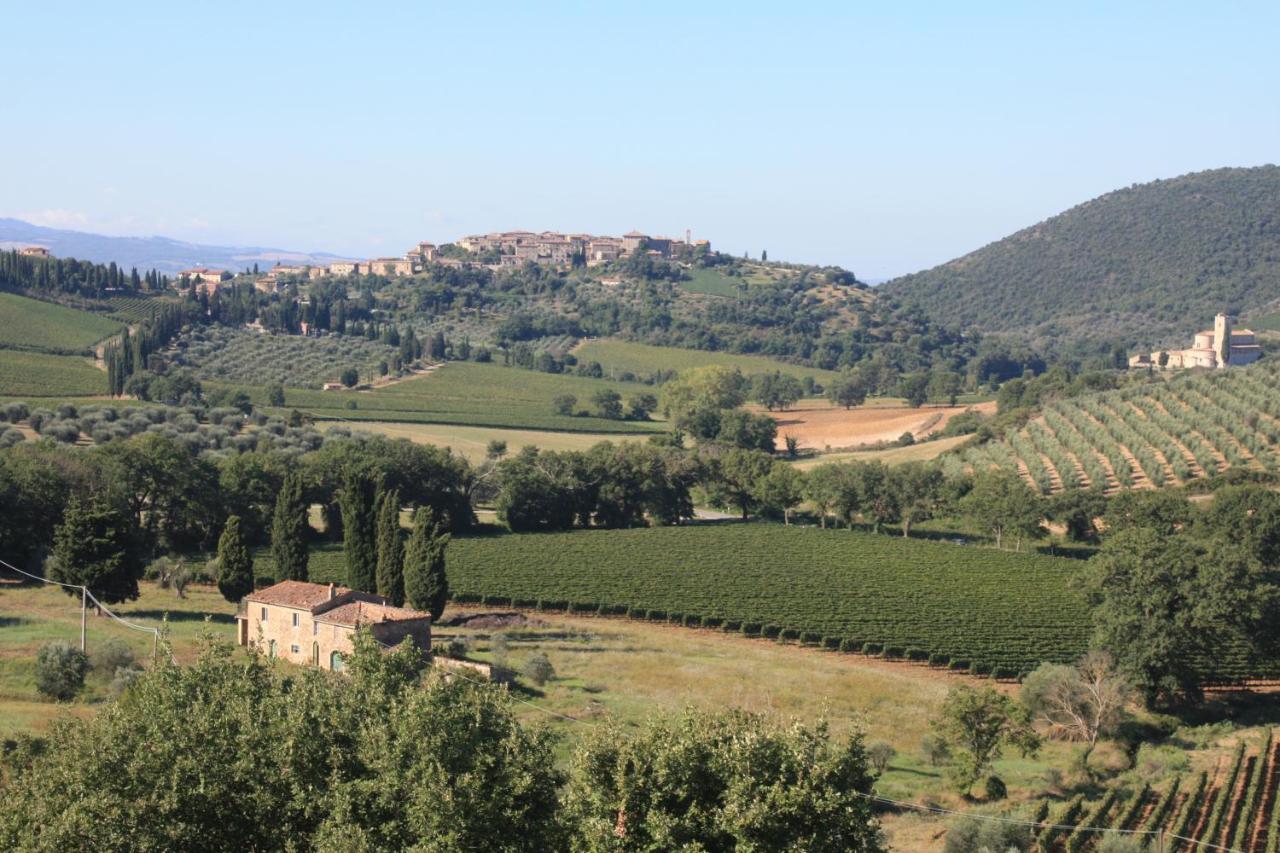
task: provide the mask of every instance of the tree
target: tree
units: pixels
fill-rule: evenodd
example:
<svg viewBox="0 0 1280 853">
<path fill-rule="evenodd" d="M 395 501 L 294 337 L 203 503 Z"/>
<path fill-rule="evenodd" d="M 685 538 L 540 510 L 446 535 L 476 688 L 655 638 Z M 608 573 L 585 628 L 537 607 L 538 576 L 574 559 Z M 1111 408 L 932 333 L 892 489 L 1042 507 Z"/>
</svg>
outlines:
<svg viewBox="0 0 1280 853">
<path fill-rule="evenodd" d="M 275 407 L 282 407 L 286 405 L 286 397 L 283 385 L 279 383 L 275 383 L 268 388 L 268 405 Z"/>
<path fill-rule="evenodd" d="M 528 659 L 522 669 L 522 674 L 538 687 L 543 686 L 555 676 L 554 668 L 546 654 L 539 652 Z"/>
<path fill-rule="evenodd" d="M 656 717 L 637 732 L 623 733 L 612 725 L 591 733 L 572 764 L 565 808 L 573 836 L 569 849 L 580 851 L 607 850 L 734 850 L 879 851 L 887 849 L 869 798 L 874 782 L 860 732 L 841 743 L 832 741 L 826 725 L 777 727 L 759 717 L 740 712 L 705 713 L 688 711 L 677 717 Z"/>
<path fill-rule="evenodd" d="M 404 604 L 403 547 L 400 526 L 400 501 L 398 491 L 392 490 L 382 494 L 378 503 L 376 543 L 377 549 L 376 584 L 378 595 L 388 599 L 398 607 Z"/>
<path fill-rule="evenodd" d="M 793 466 L 785 464 L 775 464 L 766 475 L 758 482 L 757 499 L 768 510 L 781 513 L 784 520 L 784 525 L 789 525 L 791 510 L 803 500 L 805 489 L 804 474 Z"/>
<path fill-rule="evenodd" d="M 621 420 L 624 413 L 621 396 L 618 392 L 611 389 L 605 389 L 596 392 L 592 398 L 592 402 L 595 407 L 599 417 L 614 420 Z"/>
<path fill-rule="evenodd" d="M 343 369 L 340 375 L 340 382 L 348 388 L 352 388 L 359 383 L 359 373 L 356 367 L 348 367 Z"/>
<path fill-rule="evenodd" d="M 771 453 L 775 447 L 777 431 L 777 422 L 769 416 L 737 409 L 721 412 L 715 436 L 717 441 L 740 448 L 757 450 Z"/>
<path fill-rule="evenodd" d="M 557 396 L 553 400 L 553 411 L 557 414 L 563 416 L 573 416 L 575 413 L 575 408 L 577 404 L 577 396 L 570 394 L 562 394 Z"/>
<path fill-rule="evenodd" d="M 1100 737 L 1110 734 L 1123 719 L 1125 706 L 1132 696 L 1132 689 L 1126 679 L 1115 671 L 1109 653 L 1094 651 L 1089 653 L 1075 666 L 1044 663 L 1024 679 L 1020 699 L 1033 720 L 1045 726 L 1052 737 L 1081 742 L 1085 745 L 1080 758 L 1081 769 L 1090 774 L 1089 759 Z"/>
<path fill-rule="evenodd" d="M 923 405 L 928 399 L 929 375 L 922 373 L 910 373 L 900 377 L 898 385 L 898 394 L 904 398 L 909 406 L 917 408 Z"/>
<path fill-rule="evenodd" d="M 239 516 L 232 515 L 227 520 L 218 544 L 217 554 L 218 568 L 218 588 L 225 599 L 231 602 L 239 602 L 241 598 L 253 591 L 254 586 L 253 559 L 241 533 Z"/>
<path fill-rule="evenodd" d="M 957 372 L 949 369 L 939 369 L 930 374 L 927 386 L 927 398 L 937 401 L 946 401 L 948 405 L 955 406 L 959 395 L 963 387 L 963 380 Z"/>
<path fill-rule="evenodd" d="M 88 658 L 80 649 L 66 643 L 56 642 L 42 645 L 37 653 L 35 670 L 36 688 L 39 693 L 55 700 L 64 702 L 72 700 L 82 689 L 89 666 Z"/>
<path fill-rule="evenodd" d="M 375 536 L 375 514 L 373 484 L 368 475 L 348 471 L 339 492 L 344 540 L 344 549 L 348 584 L 351 588 L 367 592 L 373 591 L 375 587 L 377 558 Z"/>
<path fill-rule="evenodd" d="M 1051 498 L 1047 505 L 1048 518 L 1063 524 L 1066 529 L 1066 535 L 1069 540 L 1082 543 L 1097 542 L 1099 534 L 1096 521 L 1106 513 L 1108 502 L 1100 487 L 1087 489 L 1067 489 Z"/>
<path fill-rule="evenodd" d="M 975 479 L 973 488 L 960 502 L 961 511 L 976 524 L 992 533 L 997 548 L 1001 548 L 1006 534 L 1011 533 L 1017 536 L 1019 551 L 1022 536 L 1034 537 L 1040 534 L 1040 524 L 1043 514 L 1039 497 L 1014 473 L 1003 470 L 982 471 Z"/>
<path fill-rule="evenodd" d="M 673 379 L 662 386 L 662 404 L 664 413 L 670 418 L 678 422 L 683 416 L 695 410 L 705 408 L 718 409 L 732 409 L 742 404 L 746 398 L 748 382 L 738 370 L 718 365 L 714 365 L 682 371 Z"/>
<path fill-rule="evenodd" d="M 55 531 L 48 577 L 60 583 L 86 587 L 97 600 L 105 604 L 136 600 L 139 596 L 138 584 L 144 569 L 129 515 L 101 498 L 83 498 L 73 493 L 65 509 L 62 522 Z M 79 596 L 79 589 L 63 589 L 68 595 Z"/>
<path fill-rule="evenodd" d="M 889 488 L 893 493 L 901 523 L 903 537 L 908 537 L 913 523 L 931 518 L 943 501 L 944 475 L 939 468 L 919 462 L 908 462 L 889 469 Z"/>
<path fill-rule="evenodd" d="M 814 506 L 817 511 L 821 528 L 825 529 L 827 517 L 834 511 L 839 501 L 843 486 L 842 467 L 834 463 L 825 463 L 814 468 L 806 475 L 805 496 Z"/>
<path fill-rule="evenodd" d="M 308 506 L 304 498 L 301 478 L 295 474 L 288 474 L 285 479 L 277 496 L 271 531 L 271 551 L 277 580 L 307 580 L 309 558 L 307 536 L 309 531 Z"/>
<path fill-rule="evenodd" d="M 832 403 L 850 409 L 865 402 L 868 392 L 868 385 L 861 371 L 846 371 L 826 388 L 826 396 Z"/>
<path fill-rule="evenodd" d="M 1108 536 L 1100 552 L 1088 562 L 1087 589 L 1093 608 L 1095 646 L 1111 655 L 1117 668 L 1141 691 L 1148 704 L 1200 699 L 1217 650 L 1238 640 L 1249 641 L 1250 618 L 1268 611 L 1255 602 L 1248 553 L 1237 546 L 1222 544 L 1212 546 L 1185 536 L 1174 536 L 1149 528 L 1127 528 Z M 1252 625 L 1262 634 L 1264 629 L 1261 619 Z"/>
<path fill-rule="evenodd" d="M 1190 528 L 1195 520 L 1195 509 L 1186 496 L 1168 489 L 1150 490 L 1139 490 L 1133 489 L 1120 492 L 1110 499 L 1105 516 L 1106 526 L 1110 535 L 1125 529 L 1140 528 L 1150 529 L 1170 536 Z"/>
<path fill-rule="evenodd" d="M 787 408 L 801 398 L 804 392 L 800 381 L 791 375 L 775 372 L 755 375 L 751 379 L 751 394 L 754 399 L 763 405 L 770 411 Z"/>
<path fill-rule="evenodd" d="M 652 414 L 658 408 L 658 401 L 656 396 L 650 393 L 645 392 L 634 395 L 628 402 L 628 408 L 627 417 L 632 420 L 649 420 Z"/>
<path fill-rule="evenodd" d="M 1039 738 L 1031 727 L 1027 712 L 1011 699 L 989 686 L 976 688 L 965 685 L 954 688 L 945 697 L 940 717 L 933 722 L 935 733 L 948 745 L 952 763 L 948 770 L 948 776 L 961 794 L 968 797 L 974 783 L 985 774 L 1000 756 L 1006 743 L 1014 745 L 1025 755 L 1033 754 L 1039 748 Z"/>
<path fill-rule="evenodd" d="M 413 608 L 429 612 L 434 622 L 438 620 L 443 612 L 448 596 L 448 587 L 445 562 L 445 551 L 451 535 L 442 531 L 430 509 L 421 507 L 415 511 L 413 528 L 404 554 L 404 582 L 407 599 Z"/>
<path fill-rule="evenodd" d="M 775 464 L 772 456 L 761 451 L 734 448 L 727 451 L 718 459 L 717 472 L 713 488 L 718 492 L 719 499 L 725 504 L 738 506 L 745 521 L 759 504 L 758 496 L 761 482 L 768 475 Z"/>
</svg>

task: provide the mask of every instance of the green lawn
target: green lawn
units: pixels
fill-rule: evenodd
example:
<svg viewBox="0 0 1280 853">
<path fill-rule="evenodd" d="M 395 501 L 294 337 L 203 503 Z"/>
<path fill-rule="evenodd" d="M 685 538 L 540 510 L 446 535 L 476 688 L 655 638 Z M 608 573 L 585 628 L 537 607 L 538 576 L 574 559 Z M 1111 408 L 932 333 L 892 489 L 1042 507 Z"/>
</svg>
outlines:
<svg viewBox="0 0 1280 853">
<path fill-rule="evenodd" d="M 827 384 L 838 376 L 837 372 L 791 364 L 756 355 L 745 355 L 670 347 L 663 347 L 609 339 L 588 341 L 573 351 L 580 362 L 598 361 L 606 370 L 629 371 L 638 375 L 646 375 L 659 371 L 683 370 L 711 365 L 720 365 L 739 369 L 745 374 L 779 371 L 800 378 L 811 376 L 820 383 Z"/>
<path fill-rule="evenodd" d="M 553 400 L 564 393 L 577 397 L 577 410 L 593 410 L 592 397 L 599 391 L 616 390 L 625 400 L 640 393 L 655 393 L 652 387 L 637 383 L 622 383 L 469 362 L 451 362 L 428 374 L 369 391 L 321 391 L 287 389 L 284 412 L 296 408 L 317 417 L 356 421 L 366 420 L 408 423 L 427 423 L 591 433 L 651 433 L 665 429 L 662 423 L 611 420 L 592 416 L 584 417 L 562 416 L 553 412 Z M 259 407 L 267 403 L 265 388 L 246 388 Z"/>
<path fill-rule="evenodd" d="M 689 270 L 690 279 L 679 282 L 681 288 L 693 293 L 735 298 L 740 294 L 740 285 L 746 284 L 743 280 L 729 277 L 713 269 L 700 268 Z"/>
<path fill-rule="evenodd" d="M 27 399 L 52 397 L 101 395 L 107 392 L 106 374 L 84 357 L 59 355 L 27 351 L 0 349 L 0 397 Z"/>
<path fill-rule="evenodd" d="M 57 350 L 62 351 L 87 349 L 93 344 L 119 331 L 122 323 L 102 316 L 9 293 L 0 293 L 0 347 L 10 347 Z"/>
</svg>

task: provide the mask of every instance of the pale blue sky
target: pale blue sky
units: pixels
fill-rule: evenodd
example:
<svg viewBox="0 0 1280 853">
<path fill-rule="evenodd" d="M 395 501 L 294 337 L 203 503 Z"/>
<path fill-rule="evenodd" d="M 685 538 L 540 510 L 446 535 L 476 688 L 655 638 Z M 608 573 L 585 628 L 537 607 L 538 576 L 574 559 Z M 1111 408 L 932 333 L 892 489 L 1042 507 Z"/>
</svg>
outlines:
<svg viewBox="0 0 1280 853">
<path fill-rule="evenodd" d="M 475 231 L 515 228 L 679 234 L 688 228 L 726 250 L 815 263 L 840 263 L 871 279 L 909 272 L 949 259 L 1112 188 L 1207 168 L 1280 162 L 1280 4 L 1274 3 L 807 3 L 276 3 L 44 3 L 3 5 L 0 214 L 85 230 L 365 255 L 400 252 L 419 239 L 445 240 Z"/>
</svg>

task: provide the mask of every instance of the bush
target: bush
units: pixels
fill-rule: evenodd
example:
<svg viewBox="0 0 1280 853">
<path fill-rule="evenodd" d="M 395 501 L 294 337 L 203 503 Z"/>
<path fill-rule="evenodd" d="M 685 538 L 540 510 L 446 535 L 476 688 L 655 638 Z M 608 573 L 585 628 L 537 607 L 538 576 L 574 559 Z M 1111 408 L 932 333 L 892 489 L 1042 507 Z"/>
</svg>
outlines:
<svg viewBox="0 0 1280 853">
<path fill-rule="evenodd" d="M 818 645 L 822 643 L 823 639 L 822 635 L 815 632 L 806 632 L 800 632 L 799 641 L 805 645 Z"/>
<path fill-rule="evenodd" d="M 839 651 L 847 653 L 857 653 L 861 651 L 863 643 L 858 640 L 845 638 L 840 640 L 839 647 Z"/>
<path fill-rule="evenodd" d="M 682 623 L 687 627 L 701 627 L 703 621 L 700 616 L 690 614 L 685 616 Z"/>
<path fill-rule="evenodd" d="M 450 658 L 459 660 L 465 659 L 470 649 L 470 644 L 467 639 L 460 637 L 456 637 L 450 639 L 446 645 L 445 650 L 445 655 Z"/>
<path fill-rule="evenodd" d="M 821 644 L 825 649 L 832 650 L 843 650 L 843 645 L 844 641 L 840 637 L 828 636 L 824 636 L 821 640 Z"/>
<path fill-rule="evenodd" d="M 916 648 L 908 648 L 906 651 L 905 656 L 908 660 L 915 661 L 925 661 L 931 657 L 927 651 Z"/>
<path fill-rule="evenodd" d="M 703 628 L 719 628 L 723 625 L 724 621 L 721 617 L 716 617 L 713 616 L 709 617 L 704 617 L 701 623 Z"/>
<path fill-rule="evenodd" d="M 889 761 L 897 754 L 895 749 L 891 744 L 882 741 L 870 744 L 867 748 L 867 755 L 870 762 L 877 774 L 883 774 L 888 765 Z"/>
<path fill-rule="evenodd" d="M 778 637 L 779 641 L 783 641 L 798 640 L 800 637 L 800 633 L 797 629 L 785 628 L 779 632 Z"/>
<path fill-rule="evenodd" d="M 886 646 L 883 651 L 883 657 L 887 659 L 899 659 L 905 656 L 905 649 L 900 646 Z"/>
<path fill-rule="evenodd" d="M 881 643 L 867 642 L 862 645 L 861 653 L 868 655 L 877 655 L 881 653 L 883 649 L 883 645 Z"/>
<path fill-rule="evenodd" d="M 921 751 L 926 761 L 932 766 L 940 766 L 946 763 L 950 756 L 950 749 L 945 739 L 935 734 L 925 734 L 921 740 Z"/>
<path fill-rule="evenodd" d="M 82 689 L 89 664 L 87 656 L 77 648 L 65 643 L 56 642 L 44 645 L 38 651 L 36 661 L 36 685 L 38 692 L 58 701 L 70 701 Z"/>
<path fill-rule="evenodd" d="M 1025 851 L 1031 849 L 1033 840 L 1030 827 L 1016 824 L 982 820 L 971 817 L 965 817 L 952 822 L 946 831 L 945 853 L 979 853 L 983 851 L 999 851 L 1003 853 L 1007 851 Z"/>
<path fill-rule="evenodd" d="M 761 623 L 755 622 L 743 622 L 741 628 L 742 634 L 749 636 L 760 636 L 763 630 Z"/>
<path fill-rule="evenodd" d="M 987 778 L 984 788 L 987 801 L 1000 801 L 1006 799 L 1008 794 L 1007 787 L 1001 778 L 993 775 Z"/>
<path fill-rule="evenodd" d="M 727 619 L 723 621 L 722 628 L 725 632 L 739 632 L 742 630 L 743 624 L 740 620 L 733 620 Z"/>
<path fill-rule="evenodd" d="M 543 686 L 555 676 L 554 668 L 546 654 L 541 652 L 536 654 L 527 661 L 522 670 L 522 674 L 538 687 Z"/>
<path fill-rule="evenodd" d="M 780 626 L 770 624 L 763 627 L 760 632 L 763 637 L 771 639 L 775 639 L 778 638 L 782 630 Z"/>
<path fill-rule="evenodd" d="M 123 641 L 117 638 L 110 638 L 90 657 L 90 662 L 93 669 L 99 672 L 113 674 L 119 669 L 123 668 L 128 669 L 134 668 L 136 660 L 133 650 Z"/>
<path fill-rule="evenodd" d="M 109 690 L 112 695 L 118 697 L 143 675 L 143 670 L 132 667 L 122 667 L 115 670 L 114 676 L 109 685 Z"/>
<path fill-rule="evenodd" d="M 666 621 L 666 613 L 664 610 L 656 609 L 651 609 L 647 611 L 647 619 L 651 621 Z"/>
</svg>

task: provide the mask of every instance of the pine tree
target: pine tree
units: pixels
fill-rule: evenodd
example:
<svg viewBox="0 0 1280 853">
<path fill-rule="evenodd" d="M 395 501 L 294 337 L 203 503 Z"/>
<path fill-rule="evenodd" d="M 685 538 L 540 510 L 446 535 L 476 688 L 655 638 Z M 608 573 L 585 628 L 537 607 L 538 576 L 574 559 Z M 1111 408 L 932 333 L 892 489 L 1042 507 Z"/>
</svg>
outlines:
<svg viewBox="0 0 1280 853">
<path fill-rule="evenodd" d="M 377 520 L 377 567 L 376 571 L 377 593 L 388 599 L 397 606 L 402 606 L 404 602 L 403 547 L 399 522 L 400 504 L 398 490 L 383 493 L 380 499 Z"/>
<path fill-rule="evenodd" d="M 73 494 L 65 510 L 62 522 L 55 531 L 49 578 L 61 583 L 87 587 L 98 600 L 106 605 L 139 598 L 138 582 L 143 573 L 143 564 L 137 548 L 129 515 L 123 509 L 92 500 L 86 502 Z M 67 594 L 80 595 L 79 589 L 66 589 Z"/>
<path fill-rule="evenodd" d="M 406 548 L 404 560 L 404 584 L 408 600 L 413 608 L 429 612 L 433 620 L 438 620 L 443 612 L 448 595 L 448 587 L 445 569 L 445 550 L 451 535 L 441 531 L 432 511 L 428 508 L 423 507 L 416 510 L 413 529 Z"/>
<path fill-rule="evenodd" d="M 276 580 L 299 580 L 304 581 L 308 579 L 307 506 L 304 500 L 301 478 L 290 473 L 285 479 L 276 501 L 271 534 L 271 550 L 275 566 Z"/>
<path fill-rule="evenodd" d="M 372 484 L 367 476 L 349 472 L 345 477 L 340 493 L 340 499 L 344 538 L 344 552 L 347 568 L 348 584 L 351 588 L 368 592 L 374 590 L 376 573 L 376 548 L 374 538 L 375 523 L 372 489 Z"/>
<path fill-rule="evenodd" d="M 240 529 L 240 517 L 231 514 L 228 518 L 218 544 L 217 558 L 219 567 L 218 588 L 225 599 L 231 602 L 237 602 L 244 596 L 252 592 L 254 587 L 253 560 Z"/>
</svg>

